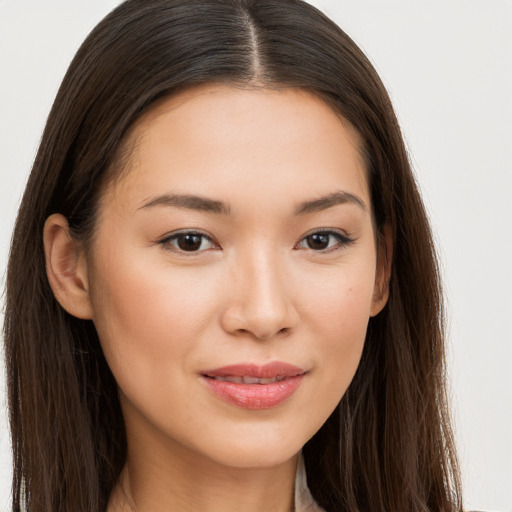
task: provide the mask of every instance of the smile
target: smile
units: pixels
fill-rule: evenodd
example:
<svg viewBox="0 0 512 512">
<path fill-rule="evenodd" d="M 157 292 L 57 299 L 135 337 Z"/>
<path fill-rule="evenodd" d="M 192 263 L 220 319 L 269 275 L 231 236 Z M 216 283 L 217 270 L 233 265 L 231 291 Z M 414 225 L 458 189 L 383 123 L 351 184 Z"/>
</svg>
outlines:
<svg viewBox="0 0 512 512">
<path fill-rule="evenodd" d="M 209 390 L 220 399 L 241 408 L 256 410 L 267 409 L 277 406 L 292 396 L 299 387 L 307 371 L 286 363 L 275 362 L 261 366 L 250 364 L 233 365 L 206 371 L 201 373 L 201 377 Z"/>
</svg>

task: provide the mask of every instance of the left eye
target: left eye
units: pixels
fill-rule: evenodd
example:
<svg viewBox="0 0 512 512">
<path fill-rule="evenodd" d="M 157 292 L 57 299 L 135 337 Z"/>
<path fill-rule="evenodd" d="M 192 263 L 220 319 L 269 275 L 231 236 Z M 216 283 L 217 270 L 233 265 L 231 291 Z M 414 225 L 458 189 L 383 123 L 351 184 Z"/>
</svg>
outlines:
<svg viewBox="0 0 512 512">
<path fill-rule="evenodd" d="M 352 240 L 338 232 L 332 231 L 318 231 L 305 236 L 297 245 L 296 247 L 310 249 L 320 252 L 342 247 L 352 242 Z"/>
<path fill-rule="evenodd" d="M 164 239 L 160 243 L 174 251 L 179 252 L 198 252 L 215 248 L 215 245 L 211 239 L 204 234 L 195 232 L 184 232 L 180 233 L 177 233 Z"/>
</svg>

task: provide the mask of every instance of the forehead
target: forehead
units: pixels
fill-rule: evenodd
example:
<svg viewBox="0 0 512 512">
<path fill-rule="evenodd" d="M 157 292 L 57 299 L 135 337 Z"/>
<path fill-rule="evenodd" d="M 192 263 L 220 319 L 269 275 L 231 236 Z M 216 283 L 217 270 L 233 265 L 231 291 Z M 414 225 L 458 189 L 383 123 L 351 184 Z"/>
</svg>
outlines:
<svg viewBox="0 0 512 512">
<path fill-rule="evenodd" d="M 330 187 L 342 186 L 343 182 L 357 194 L 367 196 L 366 173 L 359 134 L 351 125 L 315 94 L 299 89 L 239 88 L 216 84 L 209 84 L 191 88 L 173 96 L 161 100 L 134 124 L 128 138 L 128 155 L 124 163 L 125 171 L 121 180 L 116 183 L 117 193 L 135 192 L 137 196 L 164 191 L 156 189 L 170 188 L 178 192 L 200 191 L 207 195 L 233 195 L 234 190 L 228 186 L 249 187 L 253 191 L 267 188 L 270 184 L 293 195 L 295 188 L 298 194 L 307 190 L 312 194 L 322 194 Z"/>
</svg>

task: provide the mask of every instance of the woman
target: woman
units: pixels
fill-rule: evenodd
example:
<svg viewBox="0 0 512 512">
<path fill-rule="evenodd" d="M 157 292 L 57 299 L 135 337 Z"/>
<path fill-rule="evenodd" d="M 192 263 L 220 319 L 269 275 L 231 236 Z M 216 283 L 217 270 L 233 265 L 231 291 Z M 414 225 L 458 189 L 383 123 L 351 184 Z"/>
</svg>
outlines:
<svg viewBox="0 0 512 512">
<path fill-rule="evenodd" d="M 56 97 L 19 213 L 8 270 L 5 332 L 14 459 L 13 509 L 34 511 L 269 510 L 461 510 L 460 486 L 454 446 L 446 408 L 441 296 L 431 236 L 390 101 L 374 69 L 346 34 L 314 8 L 298 0 L 194 0 L 127 0 L 96 27 L 76 55 Z"/>
</svg>

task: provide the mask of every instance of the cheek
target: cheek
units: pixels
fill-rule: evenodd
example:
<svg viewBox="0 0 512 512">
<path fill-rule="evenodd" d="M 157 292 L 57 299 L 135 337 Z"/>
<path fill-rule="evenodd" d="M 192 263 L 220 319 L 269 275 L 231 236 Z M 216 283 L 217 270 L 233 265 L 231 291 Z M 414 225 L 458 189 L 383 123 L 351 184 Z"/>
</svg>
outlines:
<svg viewBox="0 0 512 512">
<path fill-rule="evenodd" d="M 328 353 L 332 351 L 338 354 L 362 343 L 364 339 L 369 318 L 373 290 L 373 286 L 362 286 L 358 283 L 346 283 L 340 286 L 332 286 L 330 293 L 326 294 L 316 313 L 317 323 L 323 325 L 322 329 L 325 334 L 325 348 Z"/>
<path fill-rule="evenodd" d="M 324 286 L 309 294 L 309 319 L 308 323 L 313 339 L 317 340 L 316 353 L 318 360 L 318 367 L 323 369 L 319 377 L 326 392 L 322 398 L 326 403 L 327 409 L 335 407 L 347 389 L 359 365 L 369 320 L 374 288 L 374 267 L 371 260 L 367 264 L 353 265 L 338 269 L 328 280 L 324 280 Z"/>
<path fill-rule="evenodd" d="M 317 328 L 322 330 L 328 338 L 339 337 L 350 339 L 363 329 L 364 333 L 370 316 L 375 283 L 375 259 L 371 248 L 365 249 L 354 254 L 342 264 L 325 269 L 322 274 L 310 272 L 311 277 L 307 284 L 303 281 L 297 292 L 304 296 L 303 303 L 307 305 L 306 314 L 309 310 L 309 322 L 317 324 Z"/>
<path fill-rule="evenodd" d="M 94 271 L 91 289 L 95 324 L 106 358 L 120 386 L 125 377 L 131 382 L 136 374 L 140 381 L 153 381 L 159 373 L 168 377 L 176 366 L 186 364 L 188 354 L 195 349 L 191 340 L 198 340 L 212 313 L 212 301 L 207 288 L 190 280 L 190 274 L 187 278 L 181 273 L 148 261 L 139 254 L 137 258 L 123 255 L 105 255 L 101 268 Z"/>
</svg>

